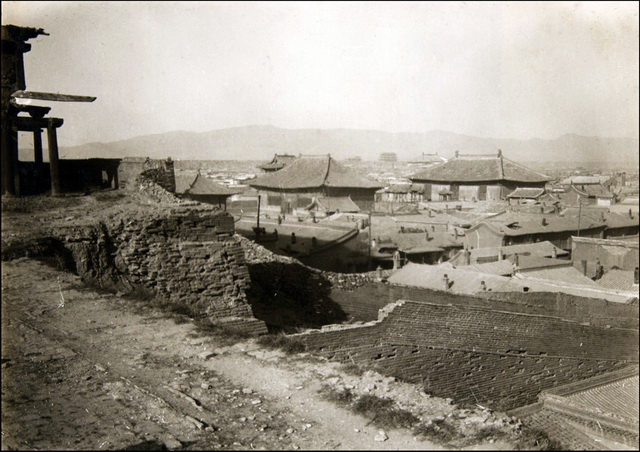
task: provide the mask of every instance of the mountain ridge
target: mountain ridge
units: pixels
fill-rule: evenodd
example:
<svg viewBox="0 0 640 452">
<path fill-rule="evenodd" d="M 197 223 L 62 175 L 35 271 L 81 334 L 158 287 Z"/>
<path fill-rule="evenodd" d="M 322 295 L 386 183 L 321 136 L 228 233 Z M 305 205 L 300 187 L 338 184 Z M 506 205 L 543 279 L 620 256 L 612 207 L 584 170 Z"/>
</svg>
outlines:
<svg viewBox="0 0 640 452">
<path fill-rule="evenodd" d="M 338 159 L 360 157 L 364 160 L 375 161 L 381 152 L 395 152 L 400 160 L 418 160 L 422 153 L 437 154 L 445 158 L 453 156 L 456 150 L 466 154 L 480 154 L 493 153 L 500 149 L 506 157 L 516 161 L 547 161 L 551 162 L 572 161 L 596 161 L 607 160 L 634 163 L 638 162 L 639 139 L 619 137 L 589 137 L 569 133 L 552 140 L 538 138 L 524 139 L 478 137 L 440 130 L 425 132 L 389 132 L 354 129 L 288 129 L 267 125 L 252 125 L 199 132 L 175 131 L 139 136 L 107 143 L 96 142 L 70 147 L 61 148 L 61 155 L 66 159 L 95 157 L 108 158 L 141 157 L 160 158 L 170 157 L 175 160 L 268 160 L 275 154 L 329 154 Z"/>
</svg>

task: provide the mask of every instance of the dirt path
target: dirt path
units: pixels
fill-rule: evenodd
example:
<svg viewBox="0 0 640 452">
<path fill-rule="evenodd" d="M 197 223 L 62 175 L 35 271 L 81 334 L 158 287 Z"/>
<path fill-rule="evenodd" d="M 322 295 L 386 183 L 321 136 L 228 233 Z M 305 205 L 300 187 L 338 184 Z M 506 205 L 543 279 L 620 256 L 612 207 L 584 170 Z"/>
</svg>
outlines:
<svg viewBox="0 0 640 452">
<path fill-rule="evenodd" d="M 388 432 L 389 440 L 382 442 L 373 441 L 377 431 L 364 418 L 323 400 L 317 393 L 322 383 L 306 364 L 299 368 L 278 352 L 264 350 L 252 343 L 224 346 L 214 338 L 200 336 L 191 323 L 179 323 L 153 311 L 134 313 L 125 299 L 84 289 L 75 275 L 59 272 L 32 260 L 21 259 L 3 264 L 2 391 L 2 449 L 123 449 L 137 447 L 157 447 L 195 449 L 438 449 L 436 445 L 414 440 L 409 432 Z"/>
<path fill-rule="evenodd" d="M 378 376 L 369 375 L 369 382 L 343 374 L 335 363 L 295 356 L 264 348 L 251 341 L 230 345 L 218 337 L 203 334 L 190 322 L 181 323 L 157 311 L 114 295 L 95 292 L 84 287 L 77 276 L 57 271 L 36 261 L 24 258 L 2 264 L 2 450 L 88 449 L 99 450 L 159 448 L 192 450 L 213 449 L 240 449 L 435 450 L 443 447 L 414 437 L 409 430 L 388 430 L 386 441 L 375 441 L 378 430 L 365 418 L 325 400 L 318 392 L 324 384 L 338 381 L 389 389 Z M 416 400 L 433 412 L 447 410 L 446 402 Z M 508 444 L 487 444 L 475 448 L 510 448 Z M 420 399 L 419 395 L 408 393 L 407 400 Z"/>
</svg>

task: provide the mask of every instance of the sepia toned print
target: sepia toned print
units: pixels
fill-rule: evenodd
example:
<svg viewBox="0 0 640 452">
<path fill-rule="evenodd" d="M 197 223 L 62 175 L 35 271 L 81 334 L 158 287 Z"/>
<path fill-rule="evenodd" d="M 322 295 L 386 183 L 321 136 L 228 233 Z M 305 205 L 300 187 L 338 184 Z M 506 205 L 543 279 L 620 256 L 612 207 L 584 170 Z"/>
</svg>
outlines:
<svg viewBox="0 0 640 452">
<path fill-rule="evenodd" d="M 627 2 L 6 2 L 2 14 L 2 450 L 632 450 L 638 449 L 639 336 L 638 3 Z"/>
</svg>

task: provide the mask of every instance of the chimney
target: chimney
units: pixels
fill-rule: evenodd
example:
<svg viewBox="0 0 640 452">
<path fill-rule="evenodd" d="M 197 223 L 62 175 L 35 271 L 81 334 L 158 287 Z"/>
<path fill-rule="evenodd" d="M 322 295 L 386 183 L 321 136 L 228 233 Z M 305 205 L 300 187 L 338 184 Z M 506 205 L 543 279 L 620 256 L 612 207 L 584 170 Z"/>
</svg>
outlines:
<svg viewBox="0 0 640 452">
<path fill-rule="evenodd" d="M 457 211 L 461 211 L 462 209 L 462 205 L 460 204 L 461 205 L 456 205 L 456 209 Z"/>
<path fill-rule="evenodd" d="M 582 272 L 584 276 L 587 276 L 587 260 L 581 260 Z"/>
<path fill-rule="evenodd" d="M 640 276 L 639 267 L 635 267 L 634 272 L 634 284 L 636 285 L 640 284 L 639 283 Z"/>
<path fill-rule="evenodd" d="M 400 228 L 400 232 L 403 233 L 405 232 L 405 230 L 404 226 L 401 226 Z"/>
<path fill-rule="evenodd" d="M 515 252 L 513 259 L 513 264 L 514 268 L 518 268 L 519 264 L 519 255 L 516 253 Z"/>
<path fill-rule="evenodd" d="M 542 226 L 548 226 L 546 225 L 548 224 L 546 219 L 544 216 L 541 221 Z"/>
<path fill-rule="evenodd" d="M 481 290 L 483 291 L 487 291 L 487 289 L 485 281 L 481 281 L 480 286 L 481 284 Z"/>
<path fill-rule="evenodd" d="M 377 269 L 376 267 L 377 278 L 378 280 L 382 280 L 382 269 L 380 265 L 378 265 Z"/>
<path fill-rule="evenodd" d="M 431 209 L 428 209 L 428 216 L 430 219 L 433 215 L 433 214 Z"/>
<path fill-rule="evenodd" d="M 443 288 L 445 291 L 449 289 L 449 279 L 447 274 L 444 274 L 442 281 L 443 283 Z"/>
<path fill-rule="evenodd" d="M 504 259 L 504 255 L 502 250 L 500 249 L 498 252 L 498 261 L 500 261 Z"/>
<path fill-rule="evenodd" d="M 502 157 L 502 150 L 500 149 L 498 149 L 498 153 L 497 155 L 498 157 Z"/>
<path fill-rule="evenodd" d="M 544 206 L 540 205 L 542 206 L 539 206 L 539 209 L 540 213 L 544 213 Z"/>
<path fill-rule="evenodd" d="M 445 204 L 445 214 L 448 213 L 448 204 Z"/>
<path fill-rule="evenodd" d="M 432 232 L 435 232 L 435 225 L 432 225 Z"/>
<path fill-rule="evenodd" d="M 458 237 L 458 231 L 456 227 L 454 226 L 454 237 L 457 241 Z"/>
<path fill-rule="evenodd" d="M 465 248 L 463 251 L 464 255 L 464 261 L 465 265 L 470 265 L 471 263 L 471 254 L 469 250 Z"/>
<path fill-rule="evenodd" d="M 553 247 L 552 252 L 552 257 L 553 259 L 557 259 L 558 256 L 557 252 L 557 248 L 555 247 Z"/>
<path fill-rule="evenodd" d="M 430 239 L 429 233 L 430 232 L 426 231 L 425 232 L 426 241 L 429 241 Z"/>
<path fill-rule="evenodd" d="M 631 209 L 629 209 L 628 214 L 630 219 L 633 219 L 633 213 Z"/>
<path fill-rule="evenodd" d="M 459 156 L 459 150 L 456 150 L 455 153 L 455 158 L 458 158 Z"/>
</svg>

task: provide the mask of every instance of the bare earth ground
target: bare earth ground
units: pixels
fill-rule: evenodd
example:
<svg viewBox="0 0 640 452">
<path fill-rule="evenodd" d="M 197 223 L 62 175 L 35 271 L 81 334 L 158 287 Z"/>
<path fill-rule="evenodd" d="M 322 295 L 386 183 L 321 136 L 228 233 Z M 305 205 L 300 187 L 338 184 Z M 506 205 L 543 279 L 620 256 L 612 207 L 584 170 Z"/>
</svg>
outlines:
<svg viewBox="0 0 640 452">
<path fill-rule="evenodd" d="M 254 340 L 235 341 L 200 329 L 188 318 L 169 315 L 138 301 L 84 287 L 78 276 L 55 269 L 33 259 L 22 258 L 2 263 L 2 450 L 136 450 L 167 449 L 190 450 L 221 449 L 245 450 L 258 449 L 418 450 L 457 449 L 461 446 L 436 444 L 405 429 L 385 430 L 386 439 L 380 441 L 379 429 L 368 419 L 322 397 L 321 390 L 326 386 L 393 398 L 399 405 L 425 420 L 462 412 L 447 401 L 420 393 L 419 388 L 370 372 L 358 376 L 344 372 L 343 366 L 303 354 L 293 355 L 263 347 Z M 57 221 L 68 221 L 69 215 L 86 214 L 95 203 L 86 200 L 68 210 L 56 209 L 36 215 L 26 213 L 3 217 L 3 235 L 28 233 L 29 227 L 52 226 Z M 494 439 L 489 436 L 465 448 L 511 450 L 516 438 Z M 487 422 L 487 418 L 460 415 L 456 420 L 459 429 L 475 429 Z M 492 413 L 491 422 L 500 420 Z"/>
</svg>

